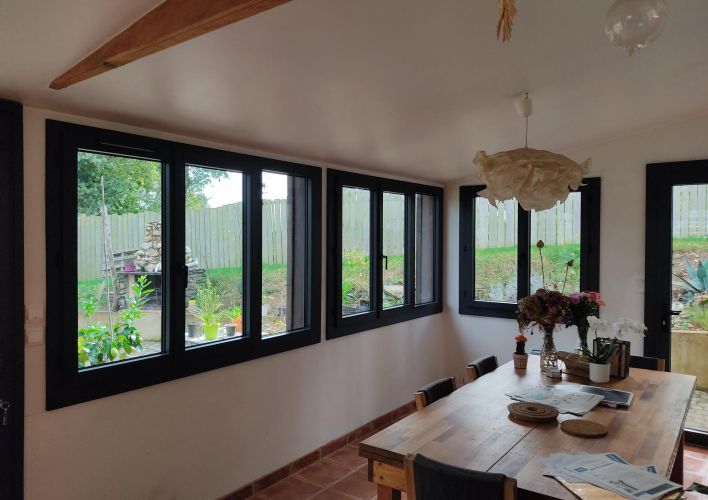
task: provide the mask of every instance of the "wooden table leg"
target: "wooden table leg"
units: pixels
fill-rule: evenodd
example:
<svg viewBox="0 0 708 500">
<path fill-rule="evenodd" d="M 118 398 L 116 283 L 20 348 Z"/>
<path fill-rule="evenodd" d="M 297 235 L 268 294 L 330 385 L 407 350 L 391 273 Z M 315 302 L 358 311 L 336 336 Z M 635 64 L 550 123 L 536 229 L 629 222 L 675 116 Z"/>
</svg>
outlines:
<svg viewBox="0 0 708 500">
<path fill-rule="evenodd" d="M 682 431 L 677 453 L 671 472 L 670 476 L 670 480 L 674 482 L 679 484 L 683 484 L 684 453 L 685 433 Z"/>
<path fill-rule="evenodd" d="M 401 500 L 401 492 L 380 484 L 377 484 L 377 500 Z"/>
</svg>

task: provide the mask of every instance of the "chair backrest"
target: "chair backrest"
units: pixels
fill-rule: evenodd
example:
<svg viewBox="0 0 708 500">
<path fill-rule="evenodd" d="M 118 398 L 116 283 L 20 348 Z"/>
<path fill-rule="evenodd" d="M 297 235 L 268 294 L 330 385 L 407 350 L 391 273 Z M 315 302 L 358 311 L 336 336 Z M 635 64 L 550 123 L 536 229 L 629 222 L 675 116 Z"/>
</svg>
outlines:
<svg viewBox="0 0 708 500">
<path fill-rule="evenodd" d="M 465 469 L 439 462 L 419 454 L 405 456 L 404 467 L 407 498 L 411 500 L 466 500 L 472 498 L 478 498 L 488 500 L 515 500 L 517 496 L 517 484 L 515 479 L 509 478 L 502 474 L 483 472 Z"/>
<path fill-rule="evenodd" d="M 469 382 L 473 381 L 482 376 L 495 370 L 498 366 L 498 361 L 496 356 L 490 356 L 478 359 L 467 365 L 466 372 L 467 381 Z"/>
<path fill-rule="evenodd" d="M 637 368 L 659 371 L 665 371 L 665 360 L 660 358 L 639 356 L 634 356 L 634 355 L 630 357 L 630 367 Z"/>
<path fill-rule="evenodd" d="M 453 377 L 448 377 L 433 382 L 422 387 L 416 391 L 415 396 L 416 407 L 419 410 L 432 403 L 450 394 L 456 389 L 455 378 Z"/>
</svg>

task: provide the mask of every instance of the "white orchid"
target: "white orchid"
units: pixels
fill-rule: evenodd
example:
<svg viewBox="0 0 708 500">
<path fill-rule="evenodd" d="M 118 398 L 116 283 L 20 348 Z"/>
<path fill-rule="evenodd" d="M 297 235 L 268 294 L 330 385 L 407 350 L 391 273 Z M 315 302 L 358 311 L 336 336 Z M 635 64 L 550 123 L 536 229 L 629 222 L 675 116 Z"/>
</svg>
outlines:
<svg viewBox="0 0 708 500">
<path fill-rule="evenodd" d="M 605 319 L 601 319 L 595 316 L 588 316 L 587 318 L 588 324 L 590 329 L 596 332 L 606 330 L 609 326 L 609 322 Z"/>
<path fill-rule="evenodd" d="M 617 336 L 621 337 L 623 333 L 632 333 L 644 335 L 646 334 L 647 327 L 641 322 L 625 318 L 621 318 L 612 325 L 614 330 L 617 331 Z"/>
</svg>

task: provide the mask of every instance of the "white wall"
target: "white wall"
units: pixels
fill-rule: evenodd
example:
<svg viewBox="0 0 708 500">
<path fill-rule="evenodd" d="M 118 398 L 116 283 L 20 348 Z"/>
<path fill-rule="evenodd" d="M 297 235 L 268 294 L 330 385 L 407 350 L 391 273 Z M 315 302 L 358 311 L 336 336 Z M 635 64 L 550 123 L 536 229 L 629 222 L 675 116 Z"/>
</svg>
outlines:
<svg viewBox="0 0 708 500">
<path fill-rule="evenodd" d="M 138 499 L 212 499 L 224 495 L 411 399 L 415 388 L 446 373 L 446 314 L 439 314 L 257 360 L 114 396 L 49 412 L 44 409 L 45 394 L 44 343 L 26 346 L 25 471 L 26 496 L 27 500 Z M 52 118 L 225 149 L 238 148 L 25 107 L 25 299 L 27 306 L 45 307 L 44 186 L 45 118 Z M 41 322 L 27 331 L 43 331 Z M 323 229 L 326 210 L 323 204 Z"/>
<path fill-rule="evenodd" d="M 600 276 L 600 292 L 608 304 L 603 313 L 609 319 L 624 317 L 643 320 L 644 283 L 645 181 L 646 164 L 650 163 L 702 159 L 708 158 L 708 117 L 667 126 L 630 137 L 576 151 L 566 152 L 568 156 L 579 162 L 591 156 L 593 165 L 590 175 L 602 177 Z M 483 355 L 496 354 L 502 363 L 511 359 L 517 327 L 514 320 L 466 316 L 458 314 L 459 254 L 459 186 L 479 183 L 479 179 L 473 176 L 446 185 L 446 251 L 446 289 L 445 298 L 450 321 L 450 343 L 447 350 L 454 367 Z M 577 336 L 575 329 L 563 330 L 555 335 L 557 347 L 570 351 L 574 347 Z M 640 337 L 631 337 L 633 354 L 643 353 L 643 343 Z M 541 335 L 533 335 L 527 347 L 540 347 Z"/>
</svg>

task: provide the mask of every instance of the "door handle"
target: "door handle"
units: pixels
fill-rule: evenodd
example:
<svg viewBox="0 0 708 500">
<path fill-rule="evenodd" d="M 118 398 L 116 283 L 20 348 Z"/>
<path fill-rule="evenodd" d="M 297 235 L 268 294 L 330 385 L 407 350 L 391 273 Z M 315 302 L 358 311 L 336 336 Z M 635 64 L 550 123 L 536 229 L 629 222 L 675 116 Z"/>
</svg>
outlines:
<svg viewBox="0 0 708 500">
<path fill-rule="evenodd" d="M 676 316 L 680 315 L 681 311 L 673 310 L 667 307 L 665 310 L 664 318 L 662 320 L 662 326 L 667 326 L 667 325 L 670 321 L 670 317 L 672 316 Z"/>
<path fill-rule="evenodd" d="M 388 268 L 388 256 L 382 254 L 381 257 L 382 260 L 384 260 L 384 269 L 387 270 Z"/>
</svg>

